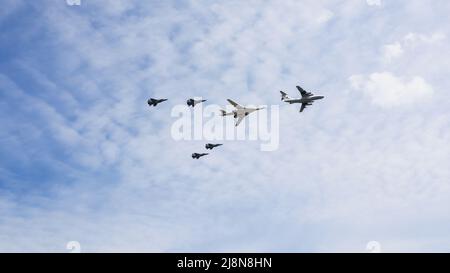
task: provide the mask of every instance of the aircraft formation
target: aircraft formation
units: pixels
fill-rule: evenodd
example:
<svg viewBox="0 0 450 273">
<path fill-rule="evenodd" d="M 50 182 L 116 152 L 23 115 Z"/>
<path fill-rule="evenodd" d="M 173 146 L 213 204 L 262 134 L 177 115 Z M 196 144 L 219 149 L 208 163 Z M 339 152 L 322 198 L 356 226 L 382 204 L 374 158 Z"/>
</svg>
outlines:
<svg viewBox="0 0 450 273">
<path fill-rule="evenodd" d="M 324 96 L 317 96 L 312 93 L 305 90 L 299 86 L 296 87 L 300 93 L 301 97 L 295 98 L 291 98 L 286 92 L 280 91 L 281 96 L 281 100 L 289 104 L 294 104 L 296 103 L 301 104 L 299 112 L 303 112 L 303 111 L 307 106 L 311 106 L 316 100 L 320 100 L 324 98 Z M 226 99 L 235 109 L 228 113 L 224 110 L 221 111 L 222 116 L 233 116 L 235 120 L 235 126 L 237 127 L 245 117 L 254 112 L 265 108 L 251 107 L 245 107 L 237 103 L 230 99 Z M 161 99 L 149 98 L 147 104 L 151 107 L 156 107 L 158 104 L 168 100 L 169 99 Z M 200 99 L 202 100 L 188 99 L 186 103 L 189 107 L 195 107 L 197 104 L 205 102 L 207 100 Z M 224 144 L 215 144 L 209 143 L 205 145 L 206 150 L 211 150 Z M 199 159 L 204 156 L 208 155 L 210 153 L 193 153 L 192 156 L 193 159 Z"/>
<path fill-rule="evenodd" d="M 205 147 L 208 151 L 208 149 L 211 150 L 215 148 L 224 145 L 222 144 L 215 144 L 209 143 L 205 145 Z M 199 158 L 207 155 L 210 153 L 193 153 L 192 156 L 193 159 L 199 159 Z"/>
</svg>

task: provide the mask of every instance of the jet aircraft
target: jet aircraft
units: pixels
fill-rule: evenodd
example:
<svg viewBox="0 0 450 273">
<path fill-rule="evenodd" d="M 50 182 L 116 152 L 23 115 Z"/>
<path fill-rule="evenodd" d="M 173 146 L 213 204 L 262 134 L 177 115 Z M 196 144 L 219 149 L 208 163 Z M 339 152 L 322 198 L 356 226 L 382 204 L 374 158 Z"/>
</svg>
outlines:
<svg viewBox="0 0 450 273">
<path fill-rule="evenodd" d="M 205 148 L 208 149 L 212 150 L 214 148 L 222 145 L 224 144 L 213 144 L 209 143 L 205 145 Z"/>
<path fill-rule="evenodd" d="M 158 105 L 158 104 L 167 100 L 168 99 L 158 99 L 150 98 L 147 102 L 149 106 L 153 106 L 154 107 Z"/>
<path fill-rule="evenodd" d="M 208 153 L 193 153 L 192 156 L 193 159 L 199 159 L 201 157 L 208 155 Z"/>
<path fill-rule="evenodd" d="M 187 101 L 187 105 L 193 107 L 199 103 L 205 102 L 207 100 L 202 100 L 188 99 Z"/>
<path fill-rule="evenodd" d="M 242 106 L 235 102 L 230 99 L 227 99 L 228 102 L 236 108 L 236 109 L 229 113 L 225 113 L 227 112 L 225 110 L 221 110 L 222 116 L 233 115 L 235 119 L 237 119 L 235 123 L 235 126 L 238 126 L 245 117 L 251 113 L 265 108 L 250 108 Z"/>
<path fill-rule="evenodd" d="M 324 96 L 316 96 L 310 92 L 308 92 L 303 89 L 299 86 L 296 86 L 300 93 L 302 97 L 300 98 L 291 98 L 285 93 L 286 92 L 280 91 L 281 95 L 281 100 L 285 102 L 290 104 L 297 103 L 301 103 L 301 105 L 300 112 L 304 112 L 302 111 L 308 106 L 312 105 L 315 100 L 319 100 L 324 98 Z"/>
</svg>

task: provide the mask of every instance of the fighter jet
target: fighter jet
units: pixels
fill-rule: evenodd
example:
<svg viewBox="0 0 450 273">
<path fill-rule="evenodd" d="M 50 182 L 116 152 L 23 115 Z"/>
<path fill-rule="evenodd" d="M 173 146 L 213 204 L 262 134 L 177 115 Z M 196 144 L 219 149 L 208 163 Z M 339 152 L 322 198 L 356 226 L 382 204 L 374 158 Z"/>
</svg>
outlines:
<svg viewBox="0 0 450 273">
<path fill-rule="evenodd" d="M 204 102 L 207 100 L 200 100 L 188 99 L 187 101 L 187 105 L 190 106 L 195 107 L 195 105 L 198 105 L 196 104 Z"/>
<path fill-rule="evenodd" d="M 285 92 L 281 91 L 280 90 L 281 96 L 281 100 L 287 103 L 291 104 L 296 103 L 300 103 L 302 104 L 300 110 L 301 113 L 305 109 L 307 105 L 308 106 L 312 105 L 315 100 L 319 100 L 324 98 L 324 96 L 315 96 L 310 92 L 308 92 L 303 89 L 299 86 L 296 86 L 300 93 L 302 97 L 300 98 L 290 98 Z"/>
<path fill-rule="evenodd" d="M 224 144 L 213 144 L 209 143 L 205 145 L 205 148 L 208 149 L 212 150 L 214 148 L 222 145 Z"/>
<path fill-rule="evenodd" d="M 225 110 L 221 110 L 222 116 L 233 115 L 235 119 L 237 119 L 235 123 L 235 126 L 238 126 L 245 117 L 251 113 L 265 108 L 249 108 L 242 106 L 235 102 L 230 99 L 227 99 L 228 102 L 236 108 L 236 109 L 229 113 L 225 113 L 227 112 Z"/>
<path fill-rule="evenodd" d="M 199 159 L 200 157 L 208 155 L 208 153 L 199 153 L 201 154 L 197 153 L 193 153 L 192 156 L 193 159 Z"/>
<path fill-rule="evenodd" d="M 167 100 L 168 99 L 158 99 L 150 98 L 147 102 L 149 106 L 154 106 L 154 107 L 158 105 L 158 104 Z"/>
</svg>

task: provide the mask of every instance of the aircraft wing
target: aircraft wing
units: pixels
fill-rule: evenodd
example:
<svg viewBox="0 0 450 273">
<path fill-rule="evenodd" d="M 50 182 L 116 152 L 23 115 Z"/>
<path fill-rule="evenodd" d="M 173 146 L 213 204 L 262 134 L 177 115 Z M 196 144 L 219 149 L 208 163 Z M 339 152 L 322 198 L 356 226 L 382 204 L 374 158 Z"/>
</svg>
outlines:
<svg viewBox="0 0 450 273">
<path fill-rule="evenodd" d="M 306 107 L 308 104 L 306 103 L 302 103 L 300 110 L 300 112 L 304 112 L 303 111 Z"/>
<path fill-rule="evenodd" d="M 244 107 L 235 102 L 230 99 L 227 99 L 228 102 L 236 108 L 239 109 L 245 108 Z"/>
<path fill-rule="evenodd" d="M 302 97 L 307 97 L 312 95 L 312 93 L 308 92 L 299 86 L 296 86 L 296 87 L 300 93 Z"/>
<path fill-rule="evenodd" d="M 245 117 L 246 116 L 239 116 L 238 120 L 236 121 L 235 126 L 237 127 Z"/>
</svg>

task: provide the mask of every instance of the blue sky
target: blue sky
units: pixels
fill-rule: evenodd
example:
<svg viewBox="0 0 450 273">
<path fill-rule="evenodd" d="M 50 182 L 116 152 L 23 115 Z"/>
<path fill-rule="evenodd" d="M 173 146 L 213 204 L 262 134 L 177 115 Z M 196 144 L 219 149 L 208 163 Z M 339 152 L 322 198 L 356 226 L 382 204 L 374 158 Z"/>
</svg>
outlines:
<svg viewBox="0 0 450 273">
<path fill-rule="evenodd" d="M 383 251 L 450 251 L 450 141 L 449 18 L 450 2 L 442 0 L 378 1 L 374 0 L 274 1 L 82 1 L 80 6 L 68 6 L 65 1 L 23 1 L 5 0 L 0 15 L 0 251 L 42 251 L 65 252 L 67 241 L 79 240 L 83 251 L 257 251 L 364 252 L 368 241 L 379 241 Z M 200 96 L 215 104 L 225 104 L 228 97 L 245 104 L 279 104 L 279 89 L 295 95 L 295 84 L 327 97 L 300 115 L 296 107 L 281 105 L 280 110 L 280 147 L 274 152 L 261 152 L 256 142 L 230 141 L 206 160 L 192 161 L 190 154 L 205 144 L 200 141 L 174 141 L 170 136 L 172 106 L 184 103 L 189 97 Z M 147 108 L 146 101 L 150 96 L 170 98 L 156 110 Z"/>
</svg>

